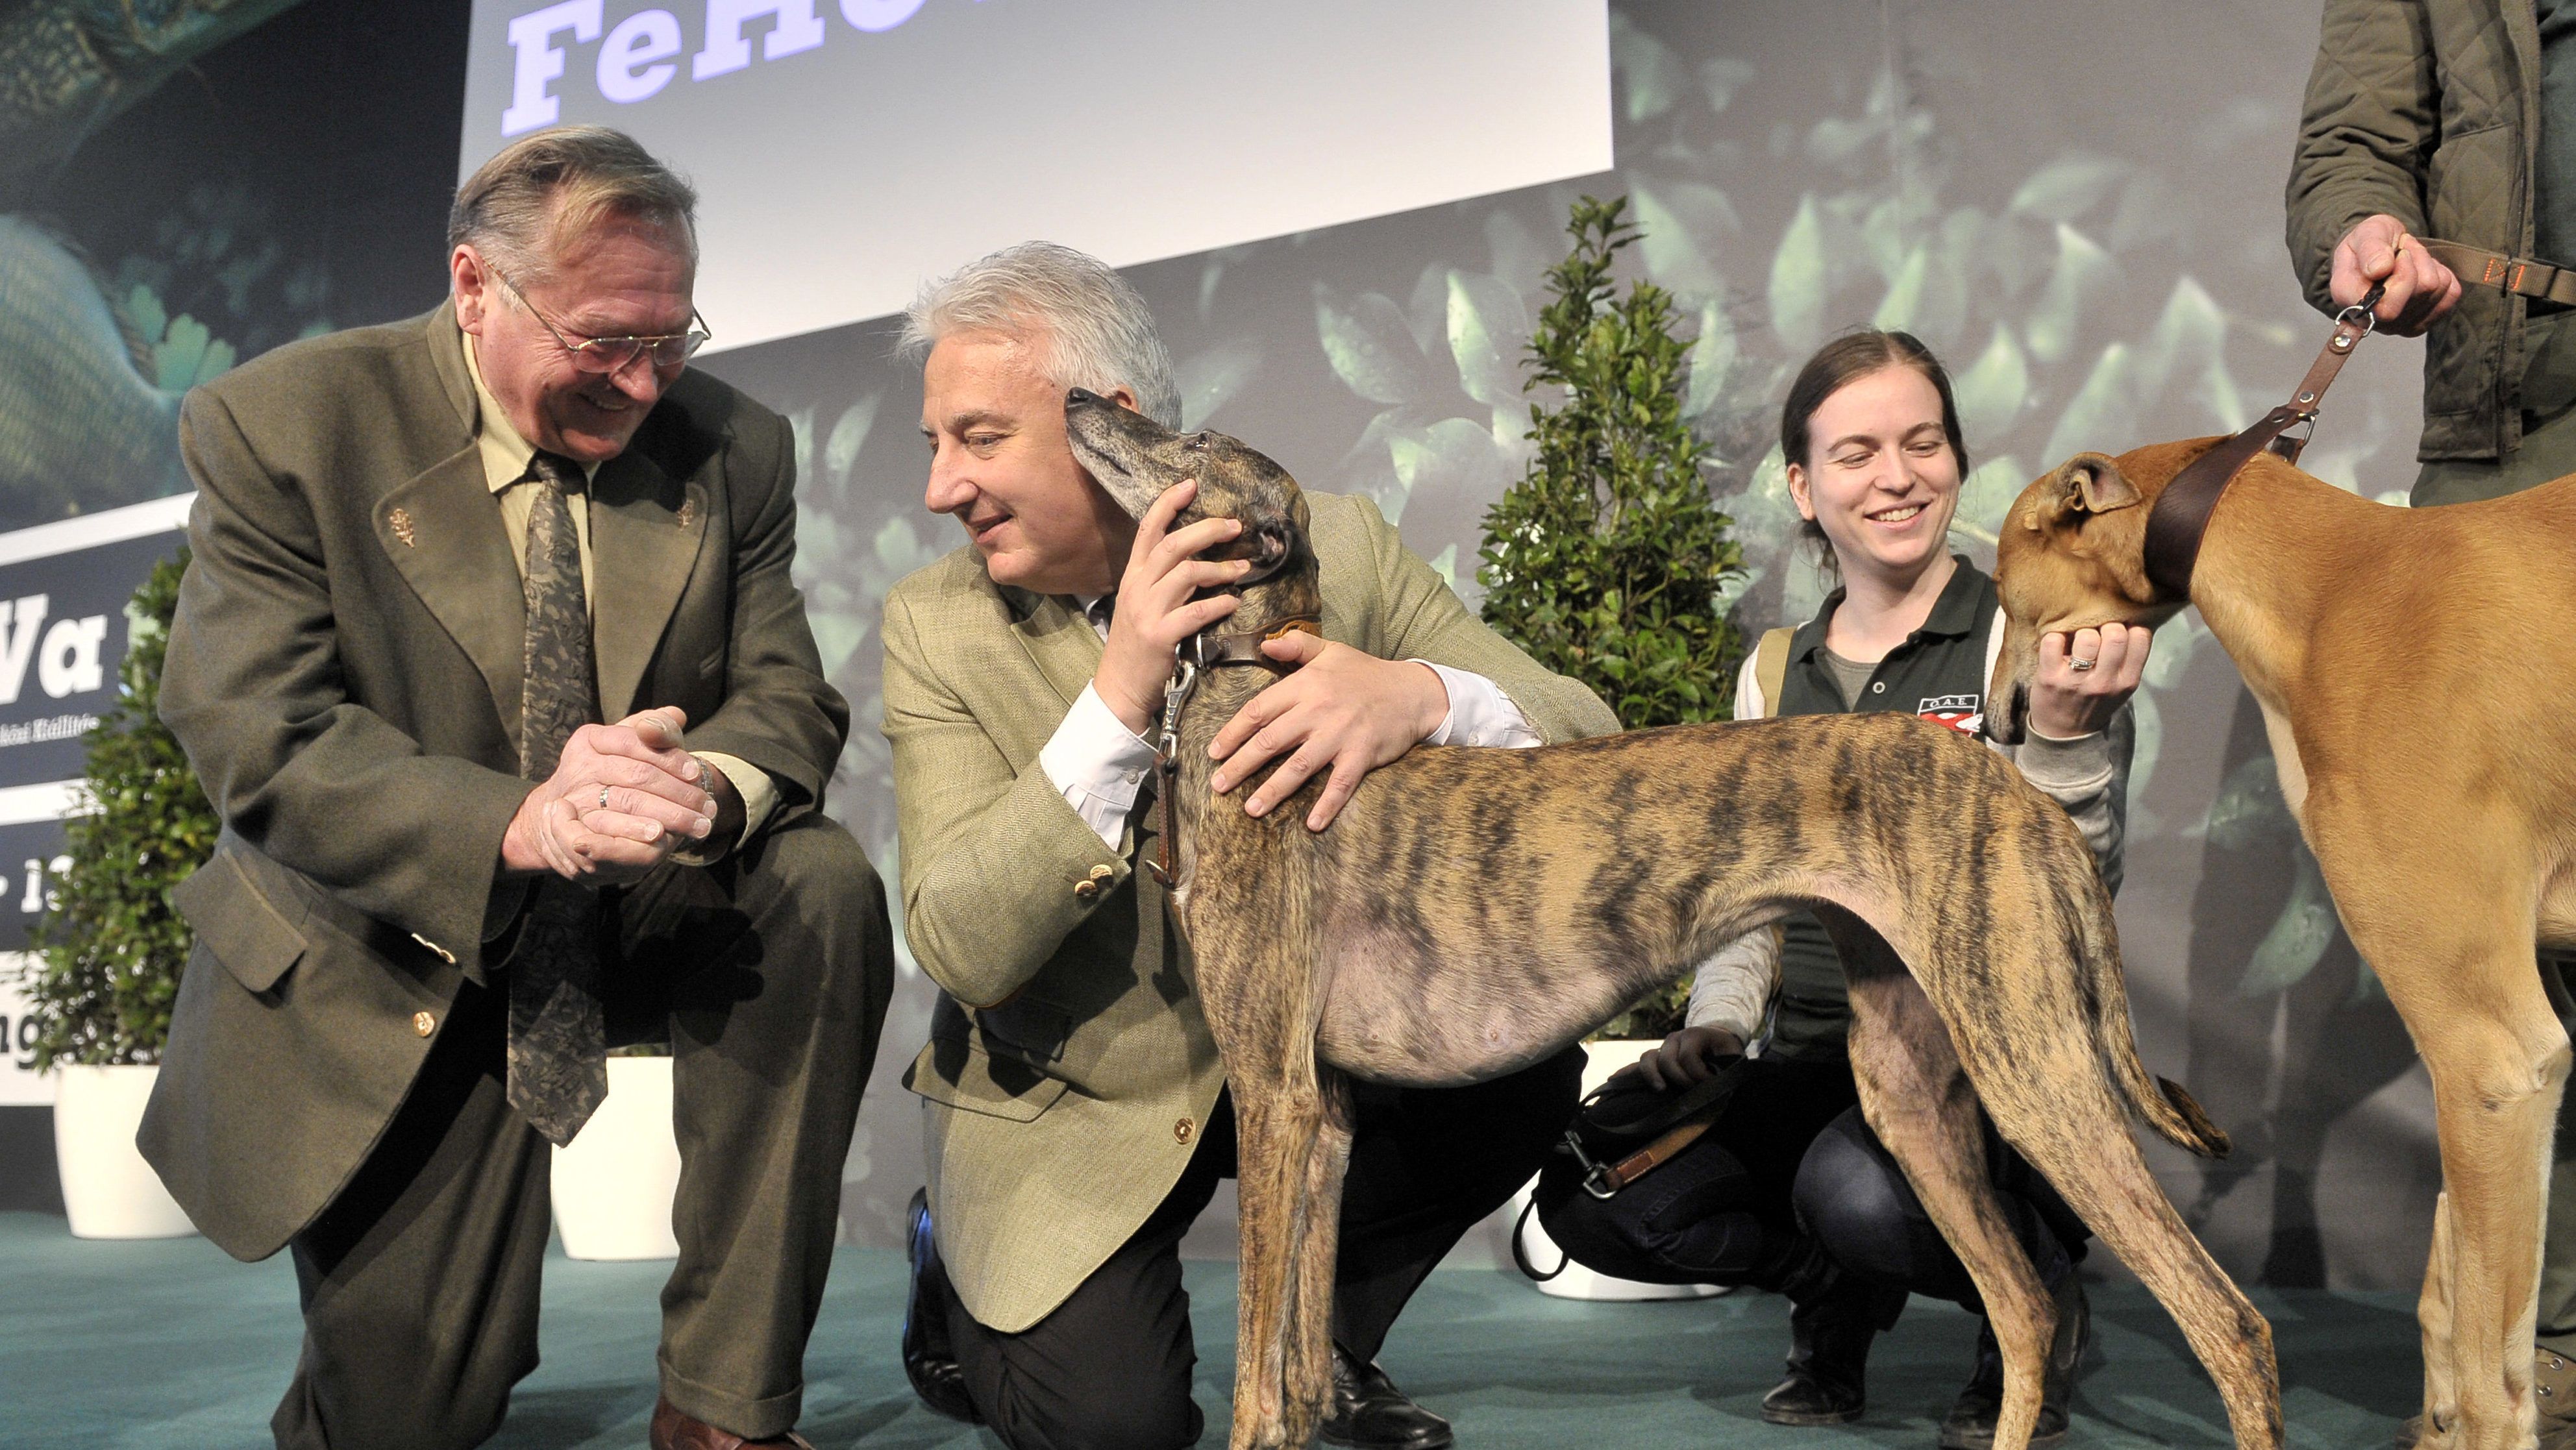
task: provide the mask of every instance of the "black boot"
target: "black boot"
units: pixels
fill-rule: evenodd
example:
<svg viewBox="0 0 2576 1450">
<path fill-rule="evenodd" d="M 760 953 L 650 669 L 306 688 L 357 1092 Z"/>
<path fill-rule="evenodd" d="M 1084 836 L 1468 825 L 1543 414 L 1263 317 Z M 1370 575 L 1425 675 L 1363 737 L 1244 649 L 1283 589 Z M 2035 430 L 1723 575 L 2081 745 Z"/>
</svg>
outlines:
<svg viewBox="0 0 2576 1450">
<path fill-rule="evenodd" d="M 1400 1391 L 1375 1363 L 1363 1363 L 1337 1343 L 1333 1347 L 1333 1387 L 1329 1413 L 1317 1432 L 1318 1438 L 1329 1444 L 1372 1450 L 1446 1450 L 1455 1443 L 1451 1427 L 1444 1418 L 1418 1405 Z"/>
<path fill-rule="evenodd" d="M 924 1189 L 918 1189 L 908 1203 L 908 1236 L 909 1284 L 900 1355 L 907 1377 L 919 1398 L 934 1411 L 972 1425 L 983 1422 L 966 1388 L 947 1328 L 948 1283 L 937 1250 Z"/>
<path fill-rule="evenodd" d="M 2042 1450 L 2061 1444 L 2066 1439 L 2072 1390 L 2077 1371 L 2091 1341 L 2089 1307 L 2078 1277 L 2070 1270 L 2053 1292 L 2057 1322 L 2044 1369 L 2041 1406 L 2029 1444 Z M 2004 1374 L 1999 1346 L 1990 1326 L 1981 1322 L 1976 1371 L 1940 1427 L 1938 1444 L 1945 1450 L 1991 1450 L 2003 1395 Z"/>
<path fill-rule="evenodd" d="M 1786 1361 L 1787 1376 L 1761 1400 L 1761 1418 L 1773 1424 L 1816 1427 L 1858 1420 L 1865 1408 L 1864 1380 L 1868 1348 L 1875 1335 L 1893 1324 L 1906 1299 L 1905 1290 L 1888 1288 L 1841 1271 L 1814 1242 L 1801 1235 L 1781 1265 L 1761 1278 L 1791 1299 L 1792 1349 Z"/>
</svg>

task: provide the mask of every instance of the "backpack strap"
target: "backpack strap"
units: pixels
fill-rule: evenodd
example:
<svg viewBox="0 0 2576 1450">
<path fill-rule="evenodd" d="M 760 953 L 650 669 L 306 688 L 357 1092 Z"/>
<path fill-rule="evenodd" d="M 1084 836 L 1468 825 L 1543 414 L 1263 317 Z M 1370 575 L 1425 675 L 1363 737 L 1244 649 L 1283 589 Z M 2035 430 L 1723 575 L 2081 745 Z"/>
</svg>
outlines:
<svg viewBox="0 0 2576 1450">
<path fill-rule="evenodd" d="M 1780 713 L 1790 644 L 1795 631 L 1790 627 L 1778 627 L 1765 632 L 1758 645 L 1755 663 L 1755 682 L 1761 694 L 1765 716 L 1775 716 Z"/>
</svg>

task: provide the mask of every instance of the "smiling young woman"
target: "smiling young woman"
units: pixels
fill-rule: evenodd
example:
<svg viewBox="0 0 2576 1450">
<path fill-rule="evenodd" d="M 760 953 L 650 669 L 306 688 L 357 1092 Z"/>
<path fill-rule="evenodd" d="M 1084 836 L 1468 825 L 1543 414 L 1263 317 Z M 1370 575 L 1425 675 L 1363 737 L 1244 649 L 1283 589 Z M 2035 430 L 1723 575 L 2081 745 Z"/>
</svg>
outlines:
<svg viewBox="0 0 2576 1450">
<path fill-rule="evenodd" d="M 1838 1424 L 1861 1417 L 1867 1347 L 1915 1292 L 1977 1306 L 1972 1283 L 1861 1116 L 1844 1043 L 1850 1017 L 1841 964 L 1820 922 L 1805 914 L 1731 944 L 1699 969 L 1686 1026 L 1631 1070 L 1630 1086 L 1678 1093 L 1722 1070 L 1739 1074 L 1736 1089 L 1710 1130 L 1641 1185 L 1604 1200 L 1580 1193 L 1541 1218 L 1554 1240 L 1594 1270 L 1645 1281 L 1755 1284 L 1791 1297 L 1793 1338 L 1786 1379 L 1763 1400 L 1764 1418 L 1790 1425 Z M 1902 709 L 1975 735 L 2002 622 L 1992 579 L 1947 544 L 1968 460 L 1947 373 L 1920 341 L 1902 332 L 1861 331 L 1830 342 L 1801 368 L 1782 408 L 1781 439 L 1791 494 L 1838 587 L 1804 626 L 1774 631 L 1738 678 L 1736 717 Z M 2068 809 L 2116 886 L 2129 738 L 2124 705 L 2145 664 L 2147 632 L 2084 632 L 2047 641 L 2031 713 L 2036 738 L 2011 754 L 2029 779 Z M 2061 1309 L 2035 1445 L 2063 1438 L 2071 1376 L 2088 1331 L 2074 1266 L 2085 1250 L 2085 1227 L 2045 1183 L 1989 1132 L 1986 1154 L 2008 1218 Z M 1991 1333 L 1981 1336 L 1976 1370 L 1940 1432 L 1950 1450 L 1989 1446 L 2001 1397 L 2001 1369 Z"/>
</svg>

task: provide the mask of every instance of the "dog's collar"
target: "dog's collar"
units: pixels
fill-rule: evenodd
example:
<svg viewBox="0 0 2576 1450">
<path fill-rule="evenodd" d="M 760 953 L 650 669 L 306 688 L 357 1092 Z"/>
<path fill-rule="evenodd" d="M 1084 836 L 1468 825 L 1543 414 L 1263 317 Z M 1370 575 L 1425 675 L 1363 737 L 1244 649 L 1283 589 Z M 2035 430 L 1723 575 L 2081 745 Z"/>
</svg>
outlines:
<svg viewBox="0 0 2576 1450">
<path fill-rule="evenodd" d="M 1157 738 L 1155 766 L 1161 818 L 1159 860 L 1147 862 L 1148 871 L 1159 885 L 1171 890 L 1178 880 L 1176 806 L 1180 716 L 1204 671 L 1229 667 L 1260 667 L 1282 678 L 1298 665 L 1273 659 L 1260 649 L 1264 643 L 1297 631 L 1321 637 L 1318 619 L 1295 616 L 1266 631 L 1223 633 L 1209 630 L 1192 637 L 1188 652 L 1176 658 L 1174 672 L 1166 688 L 1165 708 Z"/>
<path fill-rule="evenodd" d="M 1282 677 L 1297 667 L 1294 663 L 1273 659 L 1261 649 L 1267 642 L 1298 632 L 1320 637 L 1320 621 L 1309 616 L 1287 619 L 1269 631 L 1221 632 L 1211 630 L 1194 637 L 1197 663 L 1202 670 L 1238 666 L 1260 667 Z"/>
<path fill-rule="evenodd" d="M 2162 596 L 2187 603 L 2198 552 L 2218 500 L 2256 454 L 2268 449 L 2294 465 L 2309 435 L 2290 436 L 2288 430 L 2302 423 L 2313 425 L 2325 392 L 2359 342 L 2376 328 L 2372 310 L 2384 289 L 2384 283 L 2338 315 L 2335 329 L 2289 403 L 2276 407 L 2245 430 L 2213 447 L 2176 475 L 2161 492 L 2148 514 L 2141 561 L 2148 580 Z"/>
</svg>

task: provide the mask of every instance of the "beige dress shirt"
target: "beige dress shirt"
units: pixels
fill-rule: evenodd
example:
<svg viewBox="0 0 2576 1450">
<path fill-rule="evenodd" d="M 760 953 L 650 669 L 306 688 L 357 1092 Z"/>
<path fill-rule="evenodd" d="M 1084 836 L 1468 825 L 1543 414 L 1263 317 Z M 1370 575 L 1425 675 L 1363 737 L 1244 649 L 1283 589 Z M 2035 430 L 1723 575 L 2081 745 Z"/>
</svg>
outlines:
<svg viewBox="0 0 2576 1450">
<path fill-rule="evenodd" d="M 464 352 L 478 402 L 477 446 L 489 485 L 499 502 L 514 561 L 524 570 L 527 522 L 533 506 L 533 458 L 537 449 L 523 438 L 484 384 L 476 354 L 478 339 L 466 333 Z M 723 773 L 742 798 L 746 817 L 738 840 L 747 841 L 763 825 L 778 803 L 777 787 L 765 771 L 737 757 L 716 752 L 698 752 L 698 758 Z M 586 599 L 593 585 L 594 573 L 586 492 L 574 491 L 566 497 L 578 541 Z M 702 864 L 702 859 L 684 848 L 673 855 L 685 864 Z M 584 464 L 584 480 L 595 476 L 598 464 Z"/>
</svg>

